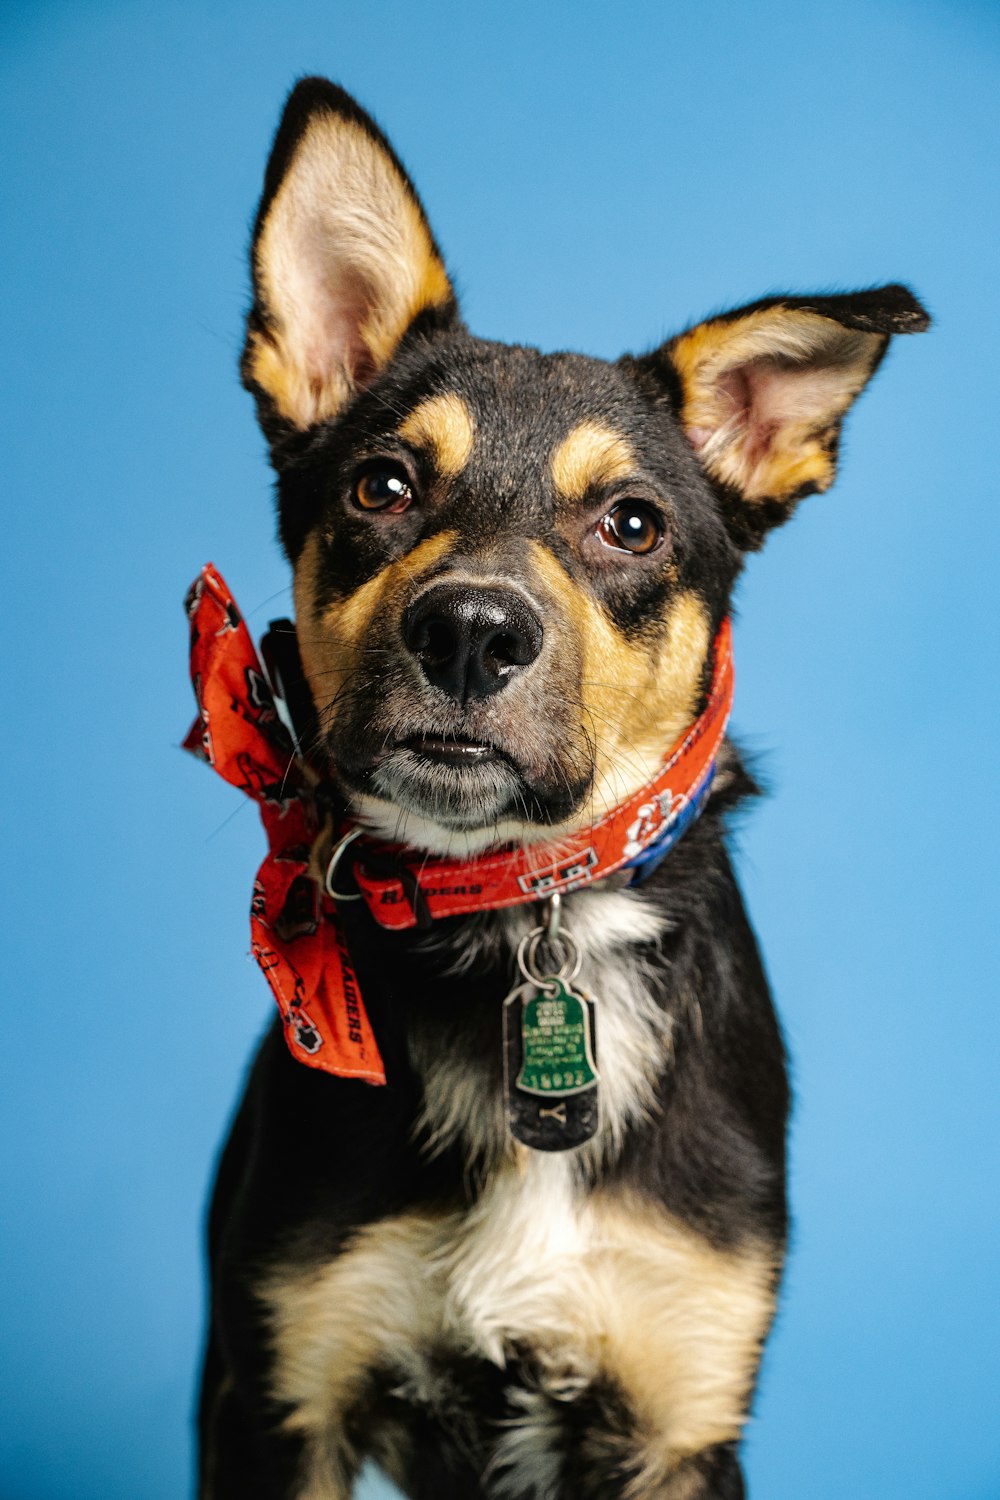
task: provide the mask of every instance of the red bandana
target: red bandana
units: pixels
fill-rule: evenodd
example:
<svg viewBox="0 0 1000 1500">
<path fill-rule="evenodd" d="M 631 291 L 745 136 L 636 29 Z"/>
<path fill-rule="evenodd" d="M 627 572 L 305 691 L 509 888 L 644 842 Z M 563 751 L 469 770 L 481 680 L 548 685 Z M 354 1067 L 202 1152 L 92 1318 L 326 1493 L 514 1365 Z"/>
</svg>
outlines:
<svg viewBox="0 0 1000 1500">
<path fill-rule="evenodd" d="M 277 999 L 291 1053 L 307 1065 L 341 1076 L 385 1083 L 383 1065 L 332 901 L 309 872 L 310 853 L 323 825 L 315 799 L 316 778 L 299 757 L 281 720 L 251 636 L 219 572 L 208 564 L 189 591 L 187 606 L 191 629 L 191 672 L 199 713 L 183 746 L 208 761 L 225 779 L 258 801 L 270 848 L 256 879 L 251 909 L 251 947 Z M 731 707 L 734 686 L 730 624 L 725 620 L 716 639 L 714 678 L 706 707 L 694 725 L 671 750 L 656 775 L 625 802 L 590 827 L 551 846 L 518 847 L 461 859 L 438 858 L 359 836 L 344 849 L 335 877 L 335 889 L 349 884 L 351 873 L 374 919 L 384 928 L 403 929 L 436 918 L 521 904 L 588 885 L 619 870 L 634 869 L 639 879 L 669 851 L 705 804 Z M 354 825 L 337 829 L 341 839 Z"/>
</svg>

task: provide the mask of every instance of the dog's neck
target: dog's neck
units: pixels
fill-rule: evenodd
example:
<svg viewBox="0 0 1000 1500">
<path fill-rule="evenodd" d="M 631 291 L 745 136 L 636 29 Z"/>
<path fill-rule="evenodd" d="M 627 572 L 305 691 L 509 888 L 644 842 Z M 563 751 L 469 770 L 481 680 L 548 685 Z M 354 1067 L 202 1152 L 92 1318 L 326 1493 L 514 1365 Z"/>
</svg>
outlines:
<svg viewBox="0 0 1000 1500">
<path fill-rule="evenodd" d="M 703 955 L 718 937 L 704 929 L 703 914 L 712 907 L 709 895 L 729 878 L 721 814 L 748 786 L 734 752 L 729 751 L 718 790 L 697 825 L 644 887 L 625 890 L 611 881 L 566 896 L 560 918 L 582 953 L 579 987 L 597 1002 L 598 1059 L 601 1077 L 601 1127 L 595 1138 L 573 1154 L 567 1169 L 579 1173 L 607 1172 L 624 1154 L 630 1137 L 658 1111 L 658 1091 L 669 1085 L 675 1051 L 691 1033 L 700 1034 L 704 1015 L 711 1026 L 713 1005 L 725 1005 L 725 996 L 702 992 L 712 977 L 702 974 Z M 435 1155 L 452 1151 L 474 1172 L 515 1164 L 517 1153 L 507 1130 L 497 1064 L 500 1046 L 500 1015 L 504 996 L 517 981 L 516 952 L 522 939 L 540 919 L 540 906 L 534 904 L 436 922 L 428 931 L 374 935 L 405 1012 L 409 1061 L 421 1085 L 416 1135 L 423 1151 Z"/>
</svg>

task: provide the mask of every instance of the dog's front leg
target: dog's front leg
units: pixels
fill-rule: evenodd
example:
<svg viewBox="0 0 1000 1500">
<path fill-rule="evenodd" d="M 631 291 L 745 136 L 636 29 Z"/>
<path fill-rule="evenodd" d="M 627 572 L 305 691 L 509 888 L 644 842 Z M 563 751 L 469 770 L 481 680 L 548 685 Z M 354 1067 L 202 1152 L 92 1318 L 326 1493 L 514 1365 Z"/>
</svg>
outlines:
<svg viewBox="0 0 1000 1500">
<path fill-rule="evenodd" d="M 216 1392 L 202 1422 L 202 1451 L 198 1493 L 199 1500 L 349 1500 L 359 1466 L 351 1444 L 344 1435 L 326 1432 L 320 1442 L 291 1431 L 278 1419 L 245 1400 L 232 1384 L 223 1384 Z"/>
<path fill-rule="evenodd" d="M 718 1444 L 683 1461 L 667 1474 L 656 1477 L 639 1462 L 639 1467 L 632 1466 L 627 1479 L 620 1469 L 616 1478 L 592 1476 L 589 1482 L 571 1481 L 564 1491 L 564 1500 L 745 1500 L 746 1490 L 741 1467 L 734 1444 Z"/>
<path fill-rule="evenodd" d="M 650 1491 L 650 1500 L 655 1493 L 656 1500 L 745 1500 L 746 1490 L 741 1466 L 734 1444 L 719 1444 L 707 1449 L 685 1461 L 654 1491 Z M 639 1500 L 644 1491 L 633 1489 L 627 1492 L 631 1500 Z"/>
<path fill-rule="evenodd" d="M 319 1435 L 304 1430 L 272 1401 L 237 1379 L 222 1357 L 217 1340 L 213 1335 L 206 1355 L 199 1412 L 200 1448 L 197 1500 L 349 1500 L 360 1464 L 354 1448 L 346 1433 L 331 1425 Z"/>
<path fill-rule="evenodd" d="M 596 1422 L 580 1441 L 571 1444 L 560 1500 L 745 1500 L 746 1489 L 736 1440 L 710 1443 L 696 1452 L 677 1455 L 664 1435 L 639 1431 L 622 1409 L 611 1407 L 606 1425 Z"/>
</svg>

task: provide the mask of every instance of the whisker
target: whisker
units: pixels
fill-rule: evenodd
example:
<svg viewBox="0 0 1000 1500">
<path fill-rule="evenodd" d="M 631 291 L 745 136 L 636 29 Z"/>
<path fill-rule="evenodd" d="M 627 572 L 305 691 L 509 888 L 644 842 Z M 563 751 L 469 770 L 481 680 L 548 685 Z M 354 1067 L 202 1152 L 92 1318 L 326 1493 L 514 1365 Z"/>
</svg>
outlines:
<svg viewBox="0 0 1000 1500">
<path fill-rule="evenodd" d="M 276 599 L 292 593 L 292 585 L 288 584 L 263 600 L 259 603 L 245 615 L 245 619 L 251 619 Z"/>
<path fill-rule="evenodd" d="M 229 825 L 237 815 L 246 810 L 250 805 L 250 800 L 247 798 L 242 798 L 238 805 L 225 817 L 211 833 L 206 836 L 205 842 L 206 844 L 211 841 Z"/>
</svg>

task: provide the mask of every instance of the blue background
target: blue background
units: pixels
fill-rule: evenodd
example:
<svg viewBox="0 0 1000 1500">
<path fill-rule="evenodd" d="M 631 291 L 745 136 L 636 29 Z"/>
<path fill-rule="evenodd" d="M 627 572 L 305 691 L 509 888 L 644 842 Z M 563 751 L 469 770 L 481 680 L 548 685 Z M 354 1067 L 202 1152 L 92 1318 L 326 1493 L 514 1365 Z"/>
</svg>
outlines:
<svg viewBox="0 0 1000 1500">
<path fill-rule="evenodd" d="M 757 1500 L 993 1500 L 1000 1495 L 996 934 L 996 593 L 1000 12 L 974 3 L 514 4 L 317 3 L 15 4 L 3 8 L 3 262 L 5 771 L 2 1317 L 0 1493 L 4 1500 L 176 1500 L 188 1487 L 191 1400 L 204 1301 L 199 1226 L 214 1154 L 270 1000 L 247 956 L 247 900 L 262 841 L 254 810 L 175 748 L 191 716 L 181 595 L 203 560 L 218 562 L 256 627 L 289 608 L 287 570 L 273 540 L 268 468 L 235 368 L 247 290 L 244 249 L 272 128 L 295 75 L 326 71 L 375 111 L 413 171 L 478 333 L 607 355 L 646 346 L 709 311 L 779 289 L 850 288 L 901 277 L 923 294 L 938 320 L 932 334 L 900 342 L 849 423 L 840 481 L 751 560 L 739 597 L 737 728 L 764 756 L 775 795 L 747 820 L 739 863 L 794 1058 L 794 1254 L 746 1453 Z"/>
</svg>

